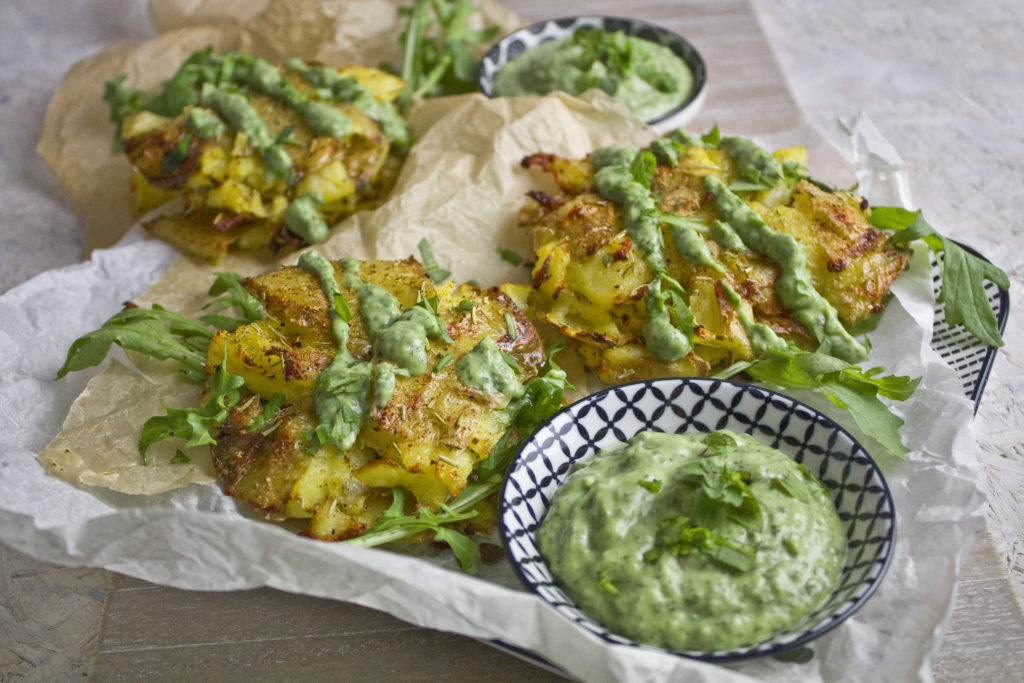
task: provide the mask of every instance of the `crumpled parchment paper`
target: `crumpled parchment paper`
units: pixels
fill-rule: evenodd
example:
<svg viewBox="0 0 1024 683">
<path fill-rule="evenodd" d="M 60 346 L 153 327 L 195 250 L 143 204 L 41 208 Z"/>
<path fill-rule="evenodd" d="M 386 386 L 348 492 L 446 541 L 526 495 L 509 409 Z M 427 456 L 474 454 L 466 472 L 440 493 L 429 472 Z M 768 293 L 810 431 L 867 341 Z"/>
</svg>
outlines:
<svg viewBox="0 0 1024 683">
<path fill-rule="evenodd" d="M 0 377 L 0 537 L 5 543 L 41 560 L 70 565 L 97 566 L 188 590 L 227 590 L 264 586 L 364 604 L 420 625 L 506 642 L 533 651 L 582 680 L 897 680 L 929 678 L 929 662 L 951 608 L 957 573 L 984 518 L 984 499 L 978 485 L 971 407 L 952 372 L 929 347 L 933 304 L 927 257 L 922 251 L 894 287 L 895 297 L 873 339 L 872 361 L 893 372 L 924 377 L 916 395 L 896 408 L 906 421 L 903 439 L 913 450 L 906 462 L 879 457 L 897 507 L 897 540 L 890 572 L 863 610 L 814 644 L 815 659 L 802 665 L 767 659 L 720 667 L 649 651 L 611 646 L 573 626 L 520 586 L 506 563 L 485 568 L 476 579 L 456 572 L 449 554 L 419 559 L 379 550 L 313 542 L 258 519 L 221 493 L 200 450 L 186 466 L 157 465 L 141 472 L 135 453 L 136 425 L 166 405 L 182 405 L 195 397 L 158 363 L 143 362 L 135 369 L 115 358 L 104 372 L 83 372 L 53 382 L 71 340 L 101 324 L 127 300 L 160 301 L 175 311 L 195 313 L 210 282 L 203 268 L 134 230 L 113 248 L 96 250 L 88 263 L 42 274 L 0 297 Z M 378 211 L 352 216 L 320 249 L 329 257 L 400 258 L 411 254 L 420 237 L 428 237 L 441 263 L 459 280 L 475 278 L 484 284 L 526 280 L 527 272 L 499 259 L 497 244 L 528 253 L 529 237 L 516 227 L 516 211 L 541 178 L 519 167 L 520 157 L 538 150 L 580 157 L 598 145 L 648 142 L 652 133 L 604 98 L 587 103 L 565 97 L 494 100 L 468 96 L 431 103 L 418 112 L 414 127 L 421 136 L 391 197 Z M 758 141 L 770 147 L 807 143 L 815 176 L 845 187 L 855 178 L 872 202 L 911 205 L 901 162 L 869 120 L 839 122 L 822 136 L 807 128 Z M 198 48 L 216 33 L 246 46 L 246 34 L 227 11 L 201 19 L 217 21 L 215 28 L 183 27 Z M 193 23 L 181 2 L 154 3 L 156 21 L 166 29 Z M 66 150 L 79 142 L 68 137 L 76 115 L 97 135 L 100 120 L 85 101 L 63 121 Z M 818 396 L 793 392 L 794 396 L 827 412 L 877 452 L 844 415 Z M 109 154 L 109 124 L 92 151 L 80 157 L 98 177 L 95 153 Z M 235 259 L 223 268 L 252 273 L 268 267 Z M 44 461 L 80 483 L 77 487 L 45 473 Z M 272 5 L 245 4 L 243 20 L 252 20 Z M 84 192 L 80 207 L 104 203 Z M 97 214 L 99 224 L 117 217 Z"/>
</svg>

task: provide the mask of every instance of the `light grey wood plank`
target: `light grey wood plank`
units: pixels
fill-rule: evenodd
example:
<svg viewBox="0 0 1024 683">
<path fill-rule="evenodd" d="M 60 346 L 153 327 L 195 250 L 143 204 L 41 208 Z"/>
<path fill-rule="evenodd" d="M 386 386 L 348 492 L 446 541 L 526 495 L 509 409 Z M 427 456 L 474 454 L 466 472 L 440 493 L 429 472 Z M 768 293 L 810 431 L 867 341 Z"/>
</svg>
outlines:
<svg viewBox="0 0 1024 683">
<path fill-rule="evenodd" d="M 963 568 L 954 612 L 948 624 L 942 645 L 934 663 L 935 678 L 938 683 L 961 681 L 1004 681 L 1009 672 L 1024 672 L 1024 616 L 1011 588 L 1005 561 L 998 552 L 991 533 L 986 529 L 979 537 Z"/>
<path fill-rule="evenodd" d="M 327 677 L 339 680 L 384 681 L 433 681 L 456 680 L 507 681 L 523 680 L 552 681 L 563 679 L 483 643 L 468 638 L 412 626 L 382 612 L 353 605 L 265 589 L 237 592 L 192 592 L 158 586 L 124 576 L 115 576 L 107 602 L 100 642 L 89 677 L 98 680 L 208 680 L 241 681 L 281 680 L 300 675 L 314 680 Z"/>
</svg>

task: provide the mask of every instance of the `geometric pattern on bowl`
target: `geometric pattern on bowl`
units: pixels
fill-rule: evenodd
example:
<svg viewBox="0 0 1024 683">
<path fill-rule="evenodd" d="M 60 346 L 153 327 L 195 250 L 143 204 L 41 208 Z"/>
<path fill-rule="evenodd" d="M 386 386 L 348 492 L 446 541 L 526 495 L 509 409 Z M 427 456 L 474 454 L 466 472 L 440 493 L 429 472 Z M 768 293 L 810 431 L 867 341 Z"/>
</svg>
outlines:
<svg viewBox="0 0 1024 683">
<path fill-rule="evenodd" d="M 672 120 L 670 128 L 680 127 L 697 113 L 706 91 L 707 73 L 706 65 L 701 55 L 691 43 L 670 30 L 638 20 L 614 17 L 594 16 L 580 16 L 541 21 L 507 35 L 490 48 L 482 59 L 478 79 L 480 91 L 489 97 L 493 96 L 493 80 L 497 71 L 509 61 L 541 43 L 573 35 L 577 29 L 598 27 L 607 32 L 619 31 L 666 47 L 687 64 L 693 76 L 693 86 L 687 98 L 672 110 L 647 123 L 654 125 Z"/>
<path fill-rule="evenodd" d="M 764 388 L 715 379 L 667 378 L 613 387 L 589 396 L 568 407 L 542 426 L 525 444 L 512 465 L 503 488 L 500 513 L 504 542 L 513 564 L 524 583 L 567 618 L 609 642 L 647 648 L 610 631 L 578 609 L 556 583 L 536 547 L 535 533 L 557 488 L 564 482 L 574 462 L 621 443 L 644 430 L 678 433 L 724 429 L 746 433 L 783 452 L 809 469 L 828 489 L 846 531 L 847 556 L 838 585 L 825 604 L 797 624 L 754 646 L 714 651 L 677 651 L 680 655 L 710 661 L 726 661 L 773 654 L 804 643 L 832 629 L 858 609 L 874 591 L 887 570 L 895 535 L 894 506 L 887 486 L 876 464 L 852 436 L 823 414 L 795 400 Z"/>
</svg>

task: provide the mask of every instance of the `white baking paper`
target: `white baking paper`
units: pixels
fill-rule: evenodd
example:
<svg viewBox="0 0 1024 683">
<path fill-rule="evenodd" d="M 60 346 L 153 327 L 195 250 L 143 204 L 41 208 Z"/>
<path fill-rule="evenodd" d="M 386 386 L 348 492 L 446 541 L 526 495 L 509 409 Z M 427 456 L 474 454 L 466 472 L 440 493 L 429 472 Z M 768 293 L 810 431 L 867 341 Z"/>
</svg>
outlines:
<svg viewBox="0 0 1024 683">
<path fill-rule="evenodd" d="M 312 541 L 255 518 L 224 496 L 216 485 L 195 483 L 156 495 L 134 496 L 97 488 L 77 488 L 44 472 L 37 455 L 57 432 L 90 372 L 52 381 L 73 338 L 92 329 L 159 278 L 175 258 L 171 249 L 134 231 L 114 248 L 95 251 L 90 262 L 40 275 L 0 297 L 0 537 L 5 543 L 38 559 L 66 565 L 102 567 L 161 584 L 200 591 L 269 587 L 376 607 L 415 624 L 508 643 L 530 650 L 582 680 L 929 680 L 929 663 L 951 609 L 958 571 L 984 519 L 984 497 L 978 485 L 971 407 L 954 374 L 929 348 L 933 306 L 927 257 L 922 251 L 894 288 L 896 296 L 873 338 L 872 361 L 894 372 L 924 377 L 916 394 L 897 408 L 906 421 L 904 440 L 913 450 L 906 462 L 879 456 L 898 511 L 894 561 L 881 587 L 859 613 L 812 645 L 816 657 L 806 665 L 767 659 L 720 667 L 652 651 L 610 645 L 572 625 L 519 585 L 506 563 L 486 568 L 478 579 L 460 574 L 446 554 L 430 559 Z M 348 250 L 362 257 L 405 257 L 423 235 L 429 236 L 442 264 L 460 280 L 476 277 L 488 285 L 527 275 L 502 261 L 490 245 L 525 246 L 510 210 L 536 179 L 516 165 L 520 157 L 539 150 L 581 156 L 589 150 L 581 145 L 615 143 L 615 130 L 606 128 L 609 116 L 570 98 L 547 97 L 524 109 L 509 102 L 467 97 L 454 102 L 421 139 L 394 195 L 376 214 L 359 214 L 324 247 L 327 254 Z M 863 117 L 830 125 L 822 136 L 807 128 L 760 141 L 769 146 L 808 143 L 815 175 L 840 185 L 856 177 L 874 202 L 911 204 L 902 163 L 868 119 Z M 470 120 L 477 136 L 493 121 L 491 153 L 480 155 L 476 145 L 451 146 L 450 128 Z M 828 413 L 877 452 L 844 414 L 816 395 L 793 394 Z M 440 194 L 429 190 L 438 173 L 459 179 L 460 191 Z M 553 115 L 567 128 L 562 132 L 544 126 Z M 628 142 L 645 133 L 630 128 Z M 555 147 L 537 150 L 538 138 Z M 444 240 L 445 226 L 457 228 Z"/>
</svg>

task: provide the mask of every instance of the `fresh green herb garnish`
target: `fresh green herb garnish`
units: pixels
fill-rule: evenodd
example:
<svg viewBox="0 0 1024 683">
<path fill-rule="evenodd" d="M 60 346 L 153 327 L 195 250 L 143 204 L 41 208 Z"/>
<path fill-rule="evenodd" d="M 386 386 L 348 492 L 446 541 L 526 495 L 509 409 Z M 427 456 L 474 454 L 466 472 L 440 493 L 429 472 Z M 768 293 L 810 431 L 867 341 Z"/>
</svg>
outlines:
<svg viewBox="0 0 1024 683">
<path fill-rule="evenodd" d="M 1004 343 L 999 332 L 996 316 L 988 302 L 984 286 L 987 279 L 1005 291 L 1011 286 L 1005 272 L 990 262 L 972 255 L 950 239 L 942 235 L 926 222 L 920 211 L 911 211 L 896 207 L 874 207 L 869 217 L 871 224 L 883 229 L 898 231 L 890 240 L 895 244 L 921 239 L 936 254 L 942 252 L 943 258 L 939 261 L 942 283 L 938 301 L 945 304 L 945 314 L 947 322 L 952 325 L 963 324 L 971 333 L 990 346 L 1001 347 Z"/>
<path fill-rule="evenodd" d="M 749 528 L 757 528 L 763 523 L 760 505 L 747 485 L 751 475 L 747 472 L 735 472 L 730 470 L 726 461 L 721 456 L 710 456 L 693 461 L 679 469 L 683 480 L 698 486 L 698 494 L 695 505 L 695 522 L 698 527 L 716 528 L 726 519 L 730 519 Z"/>
<path fill-rule="evenodd" d="M 601 256 L 603 264 L 606 267 L 610 266 L 612 260 L 611 255 L 607 252 L 602 252 Z"/>
<path fill-rule="evenodd" d="M 462 570 L 469 574 L 475 574 L 479 566 L 480 556 L 478 547 L 468 536 L 444 525 L 474 517 L 478 513 L 474 510 L 455 510 L 452 506 L 441 504 L 439 512 L 434 512 L 427 508 L 419 508 L 409 515 L 404 512 L 409 494 L 403 487 L 396 487 L 392 489 L 393 500 L 391 505 L 376 522 L 374 527 L 361 536 L 343 541 L 348 544 L 369 547 L 396 540 L 421 532 L 430 531 L 434 532 L 436 541 L 447 543 L 451 548 Z"/>
<path fill-rule="evenodd" d="M 170 461 L 171 464 L 186 464 L 191 462 L 191 460 L 181 449 L 177 449 L 175 454 Z"/>
<path fill-rule="evenodd" d="M 436 320 L 438 328 L 438 334 L 445 343 L 450 344 L 455 343 L 447 331 L 447 326 L 445 322 L 441 317 L 438 309 L 439 301 L 437 296 L 423 297 L 416 305 L 422 307 L 433 315 Z"/>
<path fill-rule="evenodd" d="M 661 481 L 657 479 L 645 479 L 638 481 L 638 484 L 652 493 L 658 493 L 661 488 Z"/>
<path fill-rule="evenodd" d="M 69 349 L 65 363 L 58 372 L 57 379 L 64 377 L 68 372 L 80 370 L 101 364 L 113 343 L 126 350 L 139 352 L 161 360 L 173 359 L 183 364 L 182 375 L 198 383 L 208 378 L 205 369 L 206 353 L 213 336 L 210 329 L 184 316 L 173 313 L 155 304 L 151 309 L 132 307 L 126 308 L 113 316 L 98 329 L 75 340 Z"/>
<path fill-rule="evenodd" d="M 601 569 L 603 570 L 598 571 L 597 576 L 598 582 L 602 589 L 612 595 L 617 595 L 619 591 L 618 590 L 611 581 L 608 576 L 608 571 Z"/>
<path fill-rule="evenodd" d="M 448 365 L 454 358 L 454 353 L 447 353 L 440 358 L 433 368 L 433 372 L 436 373 Z"/>
<path fill-rule="evenodd" d="M 202 321 L 220 329 L 233 330 L 239 326 L 251 322 L 263 319 L 264 315 L 262 303 L 254 296 L 242 287 L 241 282 L 242 276 L 235 273 L 217 272 L 213 283 L 208 291 L 209 296 L 220 297 L 211 301 L 204 306 L 204 310 L 212 307 L 219 310 L 231 307 L 237 308 L 243 315 L 245 319 L 233 318 L 220 315 L 208 315 L 198 318 Z"/>
<path fill-rule="evenodd" d="M 212 397 L 202 408 L 173 409 L 165 407 L 166 415 L 150 417 L 143 426 L 138 447 L 143 463 L 148 465 L 147 451 L 153 444 L 168 438 L 181 438 L 187 440 L 185 447 L 192 447 L 217 442 L 210 434 L 210 429 L 226 420 L 228 408 L 237 403 L 240 397 L 240 390 L 244 385 L 243 378 L 229 373 L 226 368 L 227 353 L 214 375 L 211 385 Z"/>
<path fill-rule="evenodd" d="M 455 311 L 460 312 L 465 312 L 472 311 L 475 307 L 474 301 L 467 299 L 462 299 L 459 303 L 454 309 Z"/>
<path fill-rule="evenodd" d="M 428 241 L 424 237 L 417 245 L 421 255 L 422 262 L 427 273 L 436 284 L 448 278 L 452 273 L 448 270 L 441 268 L 436 259 Z"/>
<path fill-rule="evenodd" d="M 509 339 L 514 340 L 517 338 L 516 328 L 513 317 L 510 313 L 505 313 L 504 318 L 506 326 L 506 332 Z"/>
<path fill-rule="evenodd" d="M 281 409 L 284 403 L 286 397 L 283 393 L 277 392 L 272 397 L 264 406 L 262 413 L 255 418 L 249 427 L 249 431 L 256 431 L 262 429 L 267 423 L 272 422 L 274 418 Z"/>
<path fill-rule="evenodd" d="M 406 88 L 398 99 L 399 106 L 407 112 L 415 102 L 425 97 L 476 91 L 479 61 L 472 51 L 474 47 L 489 42 L 498 33 L 498 27 L 492 26 L 479 30 L 469 29 L 469 18 L 478 11 L 469 0 L 415 0 L 414 4 L 399 9 L 400 16 L 406 19 L 406 29 L 400 34 L 399 42 L 403 50 L 402 64 L 399 74 L 406 84 Z M 381 67 L 394 71 L 388 64 Z"/>
<path fill-rule="evenodd" d="M 503 260 L 514 266 L 519 266 L 524 262 L 524 258 L 514 250 L 501 246 L 496 247 L 497 252 Z"/>
<path fill-rule="evenodd" d="M 754 379 L 789 389 L 807 389 L 820 391 L 837 407 L 847 410 L 861 430 L 875 439 L 893 455 L 901 458 L 908 451 L 901 442 L 898 430 L 904 421 L 891 412 L 879 397 L 902 401 L 910 397 L 921 379 L 904 376 L 880 376 L 884 369 L 878 367 L 866 370 L 821 352 L 800 351 L 791 349 L 771 351 L 773 357 L 755 361 L 741 370 Z"/>
<path fill-rule="evenodd" d="M 498 349 L 505 364 L 512 368 L 515 373 L 521 375 L 522 371 L 515 357 L 500 349 Z"/>
<path fill-rule="evenodd" d="M 756 551 L 712 532 L 705 527 L 693 525 L 687 516 L 671 516 L 662 519 L 652 547 L 643 554 L 644 561 L 650 564 L 657 562 L 665 554 L 680 556 L 696 551 L 701 552 L 720 564 L 741 572 L 749 571 L 755 565 Z"/>
</svg>

